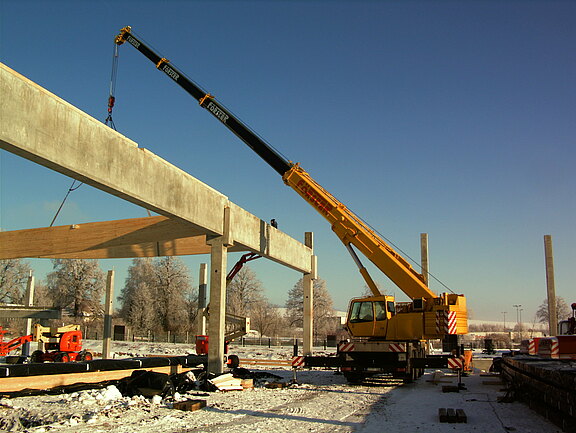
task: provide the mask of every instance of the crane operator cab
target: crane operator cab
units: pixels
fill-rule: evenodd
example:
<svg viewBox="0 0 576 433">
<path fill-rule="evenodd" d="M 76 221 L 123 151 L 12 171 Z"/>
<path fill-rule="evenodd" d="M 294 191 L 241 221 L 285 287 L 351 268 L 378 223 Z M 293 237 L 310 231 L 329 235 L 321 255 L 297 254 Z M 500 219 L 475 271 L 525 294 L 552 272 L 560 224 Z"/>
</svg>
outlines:
<svg viewBox="0 0 576 433">
<path fill-rule="evenodd" d="M 352 300 L 350 304 L 346 327 L 353 337 L 371 337 L 376 336 L 385 337 L 389 322 L 396 314 L 396 308 L 394 296 L 373 296 L 365 298 L 356 298 Z"/>
<path fill-rule="evenodd" d="M 408 302 L 396 302 L 393 296 L 383 295 L 352 299 L 349 306 L 346 327 L 352 337 L 388 340 L 416 340 L 430 338 L 443 338 L 446 333 L 455 334 L 463 334 L 467 332 L 466 319 L 466 309 L 464 297 L 459 295 L 446 294 L 432 299 L 416 298 Z M 439 330 L 438 326 L 439 320 L 444 321 L 447 315 L 454 317 L 454 328 L 449 332 Z"/>
</svg>

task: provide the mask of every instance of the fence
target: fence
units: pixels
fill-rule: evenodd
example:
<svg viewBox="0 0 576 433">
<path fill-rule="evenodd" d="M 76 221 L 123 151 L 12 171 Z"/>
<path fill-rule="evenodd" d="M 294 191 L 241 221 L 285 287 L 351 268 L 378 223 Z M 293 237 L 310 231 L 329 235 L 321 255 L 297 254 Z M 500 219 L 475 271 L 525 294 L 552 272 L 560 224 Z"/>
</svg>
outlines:
<svg viewBox="0 0 576 433">
<path fill-rule="evenodd" d="M 151 332 L 145 335 L 139 335 L 118 333 L 114 333 L 113 340 L 118 341 L 147 342 L 163 343 L 182 344 L 195 344 L 196 335 L 192 333 L 178 334 L 167 332 L 153 333 Z M 248 346 L 285 347 L 293 347 L 296 343 L 302 347 L 302 339 L 294 337 L 242 337 L 236 340 L 231 344 L 244 347 Z M 332 347 L 336 347 L 336 340 L 330 336 L 326 339 L 316 339 L 312 342 L 314 347 L 322 347 L 326 349 Z M 83 328 L 84 338 L 94 340 L 102 339 L 102 330 Z"/>
</svg>

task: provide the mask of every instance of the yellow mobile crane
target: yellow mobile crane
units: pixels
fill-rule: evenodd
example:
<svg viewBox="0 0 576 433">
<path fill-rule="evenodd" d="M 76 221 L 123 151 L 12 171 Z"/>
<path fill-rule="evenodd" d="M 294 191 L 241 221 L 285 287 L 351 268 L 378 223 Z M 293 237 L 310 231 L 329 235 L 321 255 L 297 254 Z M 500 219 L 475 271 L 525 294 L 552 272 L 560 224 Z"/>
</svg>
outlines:
<svg viewBox="0 0 576 433">
<path fill-rule="evenodd" d="M 444 357 L 440 360 L 427 356 L 424 342 L 431 339 L 440 339 L 467 333 L 467 317 L 465 297 L 461 294 L 445 293 L 438 296 L 425 284 L 423 276 L 414 270 L 410 264 L 390 247 L 377 233 L 321 186 L 299 165 L 288 161 L 239 120 L 212 96 L 190 80 L 166 59 L 157 54 L 132 32 L 130 27 L 124 27 L 114 40 L 117 46 L 127 42 L 147 57 L 159 69 L 184 89 L 217 119 L 235 134 L 282 176 L 283 181 L 295 191 L 325 218 L 351 255 L 374 296 L 352 299 L 349 308 L 346 326 L 353 340 L 340 346 L 339 355 L 336 360 L 319 357 L 306 357 L 306 366 L 331 365 L 340 367 L 350 381 L 357 380 L 376 373 L 390 373 L 410 381 L 421 374 L 424 367 L 431 366 L 441 367 L 447 362 Z M 381 293 L 357 255 L 356 249 L 363 254 L 410 298 L 410 302 L 396 303 L 394 297 Z"/>
</svg>

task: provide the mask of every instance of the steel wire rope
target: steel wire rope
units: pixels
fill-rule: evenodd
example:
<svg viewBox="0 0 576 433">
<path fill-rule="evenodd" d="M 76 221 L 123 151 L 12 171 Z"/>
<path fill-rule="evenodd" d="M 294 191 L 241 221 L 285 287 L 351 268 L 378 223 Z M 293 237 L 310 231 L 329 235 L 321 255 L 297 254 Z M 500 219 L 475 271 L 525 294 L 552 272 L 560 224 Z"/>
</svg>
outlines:
<svg viewBox="0 0 576 433">
<path fill-rule="evenodd" d="M 415 266 L 422 270 L 422 266 L 414 259 L 408 254 L 399 247 L 391 240 L 384 235 L 365 221 L 360 218 L 350 207 L 346 206 L 346 207 L 353 215 L 359 222 L 367 226 L 371 230 L 378 235 L 389 244 L 393 247 L 405 257 L 411 261 Z M 448 290 L 452 293 L 456 293 L 452 289 L 430 272 L 428 272 L 428 275 L 442 286 Z M 329 193 L 336 200 L 341 203 L 335 196 Z"/>
<path fill-rule="evenodd" d="M 78 186 L 74 187 L 74 186 L 76 182 L 76 179 L 74 179 L 66 194 L 59 207 L 56 213 L 51 222 L 49 227 L 52 227 L 63 206 L 67 199 L 70 193 L 76 190 L 82 186 L 83 185 L 82 181 Z"/>
<path fill-rule="evenodd" d="M 118 50 L 118 46 L 115 42 L 114 44 L 112 60 L 112 68 L 110 82 L 108 104 L 108 115 L 105 121 L 105 124 L 115 130 L 117 130 L 114 122 L 112 116 L 112 112 L 115 102 L 116 83 L 117 79 L 118 62 L 119 54 Z"/>
</svg>

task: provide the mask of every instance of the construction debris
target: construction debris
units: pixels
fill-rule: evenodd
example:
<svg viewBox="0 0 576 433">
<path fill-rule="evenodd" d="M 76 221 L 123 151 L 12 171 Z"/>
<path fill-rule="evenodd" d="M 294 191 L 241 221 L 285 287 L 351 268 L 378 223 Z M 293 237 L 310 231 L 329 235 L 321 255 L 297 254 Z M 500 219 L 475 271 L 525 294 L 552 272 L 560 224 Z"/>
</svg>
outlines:
<svg viewBox="0 0 576 433">
<path fill-rule="evenodd" d="M 173 408 L 176 409 L 186 411 L 196 411 L 206 407 L 207 403 L 206 400 L 184 400 L 186 401 L 176 402 L 173 404 Z"/>
</svg>

